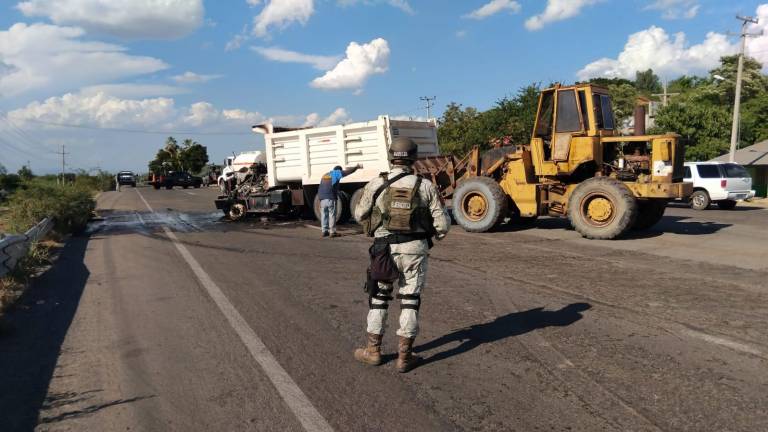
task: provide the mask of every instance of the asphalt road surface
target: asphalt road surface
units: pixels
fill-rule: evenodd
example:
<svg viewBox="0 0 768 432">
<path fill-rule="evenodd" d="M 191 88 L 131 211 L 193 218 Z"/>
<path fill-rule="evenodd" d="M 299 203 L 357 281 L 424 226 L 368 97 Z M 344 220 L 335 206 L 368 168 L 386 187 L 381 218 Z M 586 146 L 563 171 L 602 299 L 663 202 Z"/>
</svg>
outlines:
<svg viewBox="0 0 768 432">
<path fill-rule="evenodd" d="M 252 219 L 239 223 L 224 222 L 211 206 L 215 190 L 161 190 L 127 188 L 99 196 L 100 220 L 93 222 L 88 234 L 70 240 L 55 267 L 36 282 L 10 320 L 16 331 L 0 340 L 0 430 L 60 431 L 452 431 L 768 431 L 768 332 L 768 210 L 745 208 L 699 212 L 674 206 L 657 227 L 619 241 L 582 240 L 562 219 L 543 219 L 532 229 L 504 227 L 496 233 L 469 234 L 454 226 L 448 238 L 433 248 L 416 349 L 426 359 L 423 365 L 404 376 L 394 371 L 396 304 L 391 305 L 390 328 L 385 338 L 386 364 L 375 369 L 355 363 L 351 351 L 363 341 L 366 304 L 362 282 L 369 242 L 352 226 L 343 226 L 341 239 L 322 239 L 315 222 Z"/>
</svg>

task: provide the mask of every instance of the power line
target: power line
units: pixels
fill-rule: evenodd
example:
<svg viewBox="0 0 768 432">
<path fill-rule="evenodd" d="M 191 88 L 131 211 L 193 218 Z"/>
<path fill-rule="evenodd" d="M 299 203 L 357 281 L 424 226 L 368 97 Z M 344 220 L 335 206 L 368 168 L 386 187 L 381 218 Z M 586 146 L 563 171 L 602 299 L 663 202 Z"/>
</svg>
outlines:
<svg viewBox="0 0 768 432">
<path fill-rule="evenodd" d="M 187 135 L 218 136 L 224 135 L 245 136 L 249 136 L 253 135 L 252 132 L 198 132 L 194 131 L 152 130 L 139 130 L 133 129 L 111 128 L 82 125 L 48 122 L 31 119 L 26 119 L 23 121 L 59 127 L 103 131 L 107 131 L 127 133 L 158 135 Z"/>
</svg>

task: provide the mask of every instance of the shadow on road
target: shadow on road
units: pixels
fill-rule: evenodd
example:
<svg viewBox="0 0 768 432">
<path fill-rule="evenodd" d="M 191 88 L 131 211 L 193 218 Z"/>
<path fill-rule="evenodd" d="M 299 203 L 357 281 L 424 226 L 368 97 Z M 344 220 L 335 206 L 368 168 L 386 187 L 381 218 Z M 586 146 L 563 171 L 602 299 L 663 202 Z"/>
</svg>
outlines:
<svg viewBox="0 0 768 432">
<path fill-rule="evenodd" d="M 424 359 L 420 366 L 439 361 L 468 352 L 484 344 L 491 343 L 507 338 L 522 335 L 535 330 L 553 326 L 558 327 L 568 326 L 583 318 L 583 312 L 590 309 L 591 305 L 587 303 L 574 303 L 555 311 L 548 311 L 543 308 L 537 308 L 522 312 L 511 313 L 497 318 L 490 322 L 475 325 L 460 329 L 416 347 L 415 352 L 423 352 L 439 348 L 454 343 L 459 343 L 458 346 L 436 353 Z"/>
<path fill-rule="evenodd" d="M 39 412 L 44 407 L 49 384 L 54 374 L 63 341 L 75 314 L 84 288 L 89 277 L 89 272 L 83 262 L 89 239 L 85 236 L 68 240 L 55 266 L 35 281 L 19 300 L 17 307 L 5 316 L 11 331 L 7 335 L 0 337 L 0 424 L 3 431 L 22 431 L 33 430 L 37 423 Z"/>
<path fill-rule="evenodd" d="M 654 226 L 648 229 L 639 231 L 630 231 L 630 233 L 619 239 L 633 239 L 657 237 L 667 233 L 682 235 L 706 235 L 713 234 L 721 230 L 732 226 L 732 224 L 703 221 L 692 221 L 689 217 L 673 216 L 664 216 L 661 221 Z M 550 230 L 573 230 L 569 221 L 565 218 L 560 218 L 548 217 L 546 218 L 541 218 L 534 223 L 522 225 L 506 224 L 500 226 L 495 230 L 498 232 L 524 232 L 529 229 Z"/>
</svg>

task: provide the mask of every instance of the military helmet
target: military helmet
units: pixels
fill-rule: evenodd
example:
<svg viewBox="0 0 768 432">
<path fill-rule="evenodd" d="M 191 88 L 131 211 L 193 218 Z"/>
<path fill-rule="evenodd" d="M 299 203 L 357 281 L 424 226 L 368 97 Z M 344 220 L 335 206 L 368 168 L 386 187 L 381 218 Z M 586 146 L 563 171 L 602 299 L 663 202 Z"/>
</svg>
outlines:
<svg viewBox="0 0 768 432">
<path fill-rule="evenodd" d="M 409 138 L 400 137 L 393 140 L 389 150 L 389 161 L 401 160 L 413 162 L 417 159 L 418 146 L 413 140 Z"/>
</svg>

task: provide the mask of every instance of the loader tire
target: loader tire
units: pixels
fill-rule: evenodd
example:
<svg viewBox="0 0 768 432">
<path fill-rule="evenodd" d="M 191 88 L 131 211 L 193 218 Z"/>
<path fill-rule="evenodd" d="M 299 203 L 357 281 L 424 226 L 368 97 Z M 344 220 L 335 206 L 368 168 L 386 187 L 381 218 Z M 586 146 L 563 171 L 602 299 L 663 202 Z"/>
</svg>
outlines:
<svg viewBox="0 0 768 432">
<path fill-rule="evenodd" d="M 342 191 L 339 191 L 336 206 L 336 224 L 342 224 L 349 220 L 350 216 L 350 199 L 348 194 Z M 322 215 L 320 205 L 320 200 L 318 195 L 315 195 L 313 206 L 314 213 L 317 220 L 321 222 Z"/>
<path fill-rule="evenodd" d="M 662 200 L 648 200 L 646 201 L 638 201 L 638 213 L 634 224 L 632 227 L 633 230 L 644 230 L 650 228 L 658 223 L 662 218 L 666 208 L 667 202 Z"/>
<path fill-rule="evenodd" d="M 453 195 L 452 205 L 453 209 L 453 216 L 457 223 L 467 232 L 486 232 L 497 226 L 508 213 L 508 201 L 505 193 L 494 179 L 486 177 L 472 177 L 460 182 Z"/>
<path fill-rule="evenodd" d="M 619 237 L 633 227 L 637 218 L 638 210 L 638 203 L 630 190 L 621 182 L 615 179 L 607 177 L 597 177 L 586 180 L 577 186 L 569 199 L 567 214 L 572 226 L 585 238 L 610 240 Z"/>
</svg>

